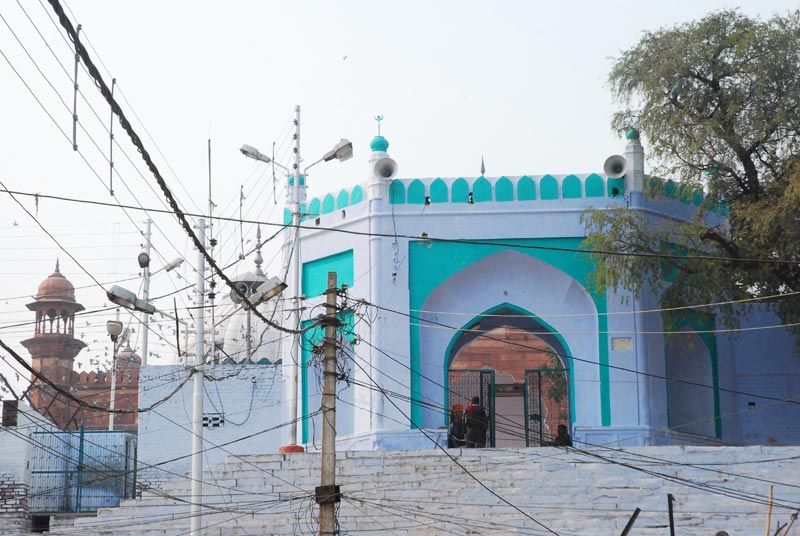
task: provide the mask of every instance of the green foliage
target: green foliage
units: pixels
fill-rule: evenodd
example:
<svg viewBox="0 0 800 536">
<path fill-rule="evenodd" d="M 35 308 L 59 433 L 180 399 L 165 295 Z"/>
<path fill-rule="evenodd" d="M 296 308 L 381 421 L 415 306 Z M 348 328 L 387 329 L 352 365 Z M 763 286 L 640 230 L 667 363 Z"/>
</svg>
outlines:
<svg viewBox="0 0 800 536">
<path fill-rule="evenodd" d="M 700 20 L 649 33 L 616 60 L 608 79 L 623 109 L 614 116 L 612 125 L 616 130 L 635 125 L 647 137 L 647 150 L 660 164 L 654 172 L 668 175 L 696 188 L 706 182 L 707 199 L 691 222 L 666 221 L 623 209 L 588 212 L 584 217 L 588 237 L 585 245 L 597 251 L 641 253 L 689 253 L 723 257 L 724 261 L 595 255 L 599 267 L 591 283 L 597 290 L 619 287 L 638 292 L 647 287 L 664 291 L 664 307 L 746 298 L 800 290 L 800 219 L 800 180 L 798 152 L 800 124 L 800 10 L 762 22 L 729 10 L 712 13 Z M 706 212 L 716 202 L 726 202 L 730 209 L 728 225 L 712 226 Z M 785 320 L 800 318 L 800 308 L 788 300 L 777 305 Z M 798 264 L 767 264 L 741 261 L 745 259 L 767 259 L 798 260 Z"/>
<path fill-rule="evenodd" d="M 561 362 L 557 355 L 553 352 L 548 352 L 550 359 L 550 365 L 542 367 L 542 374 L 548 380 L 549 386 L 546 394 L 547 398 L 559 404 L 565 398 L 568 393 L 568 388 L 566 375 Z"/>
</svg>

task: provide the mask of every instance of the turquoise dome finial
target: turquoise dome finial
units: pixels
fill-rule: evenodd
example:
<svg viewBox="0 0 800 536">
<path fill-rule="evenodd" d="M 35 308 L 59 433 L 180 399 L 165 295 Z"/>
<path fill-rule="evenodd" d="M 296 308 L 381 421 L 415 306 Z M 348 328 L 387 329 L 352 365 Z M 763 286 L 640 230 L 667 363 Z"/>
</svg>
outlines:
<svg viewBox="0 0 800 536">
<path fill-rule="evenodd" d="M 376 120 L 378 128 L 377 136 L 374 138 L 370 144 L 371 150 L 374 152 L 384 152 L 388 149 L 389 143 L 381 134 L 380 129 L 380 122 L 384 119 L 383 115 L 377 115 L 373 118 Z"/>
<path fill-rule="evenodd" d="M 640 139 L 640 135 L 639 131 L 635 128 L 632 127 L 627 130 L 626 135 L 626 139 L 630 141 L 633 140 L 638 140 Z"/>
<path fill-rule="evenodd" d="M 374 137 L 370 144 L 370 147 L 373 152 L 386 152 L 388 148 L 389 144 L 388 140 L 382 136 L 379 135 Z"/>
</svg>

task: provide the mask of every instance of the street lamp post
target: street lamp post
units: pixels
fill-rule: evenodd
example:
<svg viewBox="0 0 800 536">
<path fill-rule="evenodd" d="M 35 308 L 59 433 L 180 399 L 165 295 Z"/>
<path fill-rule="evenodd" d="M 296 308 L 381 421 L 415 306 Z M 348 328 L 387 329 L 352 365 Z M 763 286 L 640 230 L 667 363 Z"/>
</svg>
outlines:
<svg viewBox="0 0 800 536">
<path fill-rule="evenodd" d="M 113 431 L 114 427 L 116 386 L 117 369 L 116 365 L 117 357 L 117 342 L 119 337 L 123 331 L 123 323 L 117 320 L 108 320 L 106 328 L 112 342 L 112 371 L 111 388 L 109 406 L 109 431 Z"/>
<path fill-rule="evenodd" d="M 196 305 L 197 311 L 195 322 L 196 326 L 193 403 L 192 420 L 192 445 L 191 508 L 190 535 L 201 536 L 203 425 L 202 427 L 203 407 L 203 368 L 205 356 L 204 339 L 204 322 L 205 258 L 201 249 L 198 254 L 198 275 Z M 157 312 L 154 305 L 137 297 L 133 292 L 115 285 L 107 291 L 108 299 L 129 309 L 151 314 Z M 269 300 L 283 292 L 287 285 L 277 277 L 272 277 L 256 286 L 247 301 L 254 306 Z M 205 220 L 198 219 L 198 236 L 201 246 L 205 247 Z M 176 317 L 160 312 L 165 316 L 179 321 Z M 122 332 L 122 324 L 118 322 L 120 331 L 117 335 Z M 108 327 L 110 334 L 112 327 Z"/>
<path fill-rule="evenodd" d="M 287 269 L 294 263 L 291 281 L 295 293 L 292 315 L 293 327 L 299 332 L 302 295 L 301 283 L 300 226 L 302 220 L 301 207 L 302 197 L 300 164 L 301 160 L 300 151 L 300 105 L 295 107 L 295 134 L 294 161 L 291 172 L 287 167 L 276 162 L 253 147 L 248 145 L 243 145 L 239 150 L 247 157 L 266 163 L 272 163 L 293 176 L 292 196 L 288 196 L 291 200 L 294 232 L 291 249 L 287 247 L 287 261 L 285 265 Z M 289 400 L 289 437 L 292 444 L 298 442 L 297 423 L 299 402 L 298 398 L 299 390 L 299 365 L 301 358 L 301 340 L 300 333 L 294 333 L 290 363 Z M 342 139 L 336 145 L 321 158 L 305 168 L 305 172 L 318 163 L 334 160 L 345 161 L 351 158 L 353 154 L 352 143 L 346 139 Z"/>
</svg>

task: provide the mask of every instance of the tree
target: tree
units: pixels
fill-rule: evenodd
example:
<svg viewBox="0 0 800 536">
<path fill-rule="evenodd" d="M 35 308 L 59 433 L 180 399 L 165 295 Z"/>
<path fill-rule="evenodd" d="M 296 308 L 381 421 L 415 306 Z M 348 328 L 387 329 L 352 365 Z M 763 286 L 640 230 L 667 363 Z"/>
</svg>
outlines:
<svg viewBox="0 0 800 536">
<path fill-rule="evenodd" d="M 653 225 L 645 214 L 622 209 L 586 213 L 587 247 L 607 251 L 684 254 L 686 258 L 630 257 L 597 254 L 598 268 L 591 283 L 598 289 L 621 287 L 638 293 L 646 284 L 662 290 L 664 307 L 734 300 L 800 290 L 800 162 L 797 151 L 800 132 L 800 10 L 763 21 L 732 11 L 718 11 L 696 21 L 646 33 L 639 42 L 616 59 L 608 78 L 613 92 L 624 108 L 613 116 L 612 127 L 618 131 L 635 125 L 647 137 L 647 150 L 659 164 L 653 171 L 695 187 L 706 185 L 707 197 L 693 221 Z M 778 302 L 778 312 L 786 323 L 800 319 L 799 299 L 788 299 Z M 711 226 L 706 214 L 717 202 L 729 206 L 729 225 Z M 691 258 L 698 254 L 720 258 L 716 260 Z"/>
</svg>

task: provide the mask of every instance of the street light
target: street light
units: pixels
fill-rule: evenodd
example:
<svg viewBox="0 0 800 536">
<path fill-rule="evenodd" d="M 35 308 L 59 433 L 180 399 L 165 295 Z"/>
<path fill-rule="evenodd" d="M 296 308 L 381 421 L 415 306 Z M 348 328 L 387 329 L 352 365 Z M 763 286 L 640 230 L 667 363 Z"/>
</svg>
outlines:
<svg viewBox="0 0 800 536">
<path fill-rule="evenodd" d="M 293 174 L 293 195 L 286 197 L 291 199 L 293 220 L 292 225 L 294 229 L 293 243 L 290 247 L 287 236 L 285 260 L 284 266 L 288 273 L 289 266 L 294 258 L 293 275 L 291 280 L 295 294 L 295 304 L 292 321 L 295 329 L 299 330 L 300 326 L 301 293 L 300 246 L 300 226 L 303 216 L 301 212 L 300 129 L 300 105 L 295 108 L 294 160 L 292 172 L 285 166 L 275 163 L 289 174 Z M 299 363 L 301 356 L 301 341 L 299 333 L 295 333 L 293 341 L 292 356 L 290 364 L 289 399 L 289 427 L 290 447 L 294 445 L 297 440 L 297 421 L 299 401 L 298 379 Z M 342 138 L 335 146 L 318 160 L 305 168 L 303 174 L 319 162 L 336 160 L 345 161 L 352 157 L 353 153 L 352 142 Z M 274 161 L 250 145 L 243 145 L 239 150 L 247 157 L 267 163 Z"/>
<path fill-rule="evenodd" d="M 114 431 L 114 426 L 116 386 L 116 368 L 117 342 L 120 336 L 123 332 L 123 323 L 115 320 L 109 320 L 107 323 L 106 328 L 112 342 L 112 365 L 111 369 L 112 374 L 110 400 L 109 405 L 109 430 Z"/>
<path fill-rule="evenodd" d="M 157 313 L 165 317 L 185 325 L 184 331 L 184 352 L 188 352 L 188 323 L 168 313 L 158 309 L 151 303 L 137 297 L 135 293 L 117 285 L 113 285 L 107 292 L 107 296 L 112 302 L 134 311 L 142 312 L 148 315 Z M 107 328 L 111 334 L 109 325 L 115 321 L 108 321 Z M 149 325 L 146 329 L 149 329 Z"/>
<path fill-rule="evenodd" d="M 106 293 L 109 300 L 114 303 L 130 310 L 142 312 L 146 314 L 153 314 L 157 311 L 153 304 L 138 298 L 135 293 L 117 285 L 113 285 Z"/>
<path fill-rule="evenodd" d="M 328 162 L 335 159 L 342 162 L 350 159 L 353 155 L 353 149 L 352 142 L 346 139 L 342 138 L 339 143 L 338 143 L 320 159 L 314 162 L 304 169 L 304 175 L 309 169 L 320 162 Z"/>
<path fill-rule="evenodd" d="M 244 155 L 249 158 L 266 163 L 272 163 L 280 168 L 284 170 L 288 173 L 290 172 L 289 168 L 273 160 L 269 157 L 260 152 L 259 150 L 252 146 L 246 144 L 241 146 L 240 151 Z"/>
</svg>

